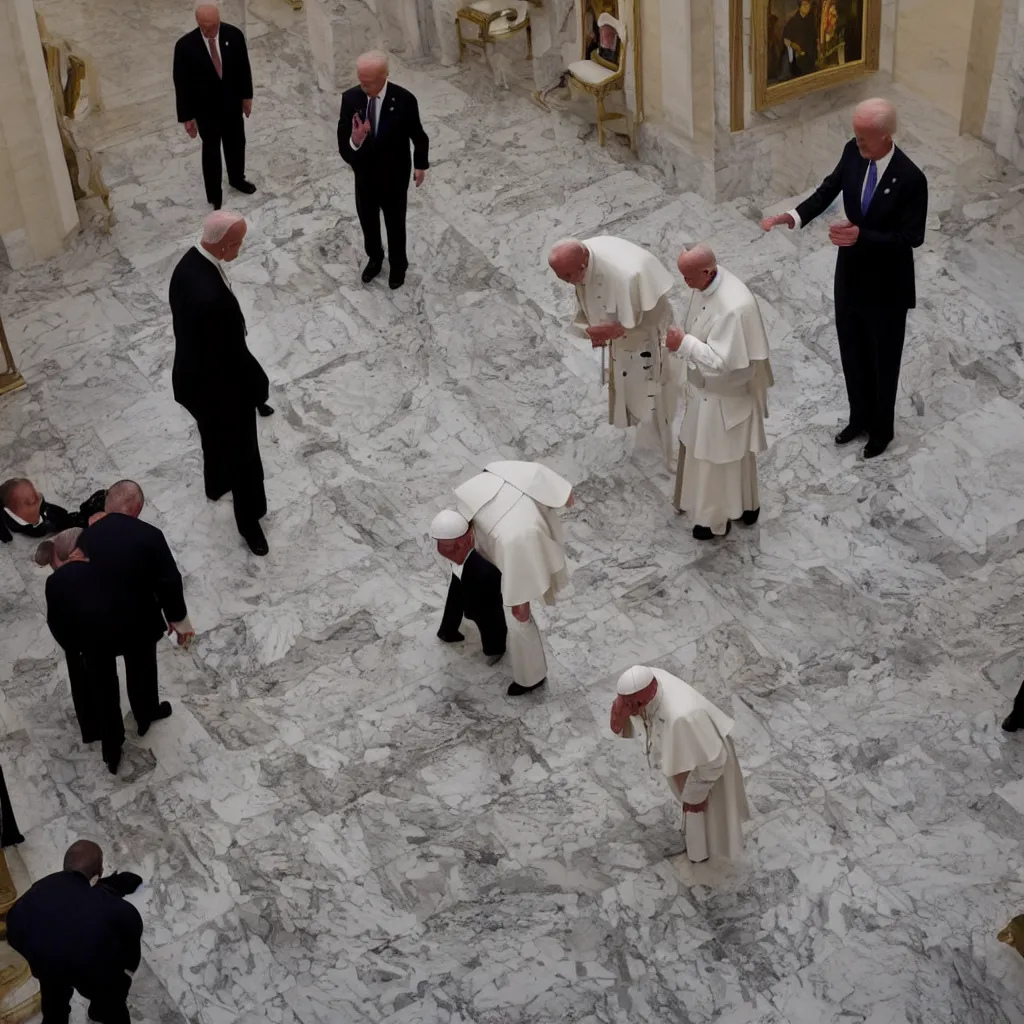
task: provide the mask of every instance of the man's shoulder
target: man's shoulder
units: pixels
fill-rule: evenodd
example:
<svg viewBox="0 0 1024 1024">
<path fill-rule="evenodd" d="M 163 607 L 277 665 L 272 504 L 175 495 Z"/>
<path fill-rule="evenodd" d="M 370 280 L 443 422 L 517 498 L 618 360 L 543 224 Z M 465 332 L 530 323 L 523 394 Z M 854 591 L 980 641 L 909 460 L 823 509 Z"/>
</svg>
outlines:
<svg viewBox="0 0 1024 1024">
<path fill-rule="evenodd" d="M 903 174 L 909 174 L 913 177 L 922 180 L 927 180 L 924 173 L 899 146 L 895 146 L 893 156 L 890 165 L 890 169 L 902 169 Z"/>
<path fill-rule="evenodd" d="M 356 106 L 365 105 L 366 99 L 366 95 L 360 86 L 356 85 L 345 90 L 342 95 L 342 103 Z"/>
<path fill-rule="evenodd" d="M 412 100 L 415 98 L 413 93 L 409 90 L 395 83 L 389 81 L 387 88 L 388 94 L 403 100 Z"/>
<path fill-rule="evenodd" d="M 185 49 L 193 45 L 195 41 L 195 37 L 200 33 L 200 29 L 196 28 L 179 37 L 176 41 L 175 46 L 175 50 Z"/>
<path fill-rule="evenodd" d="M 238 39 L 239 38 L 244 39 L 244 32 L 238 27 L 230 23 L 221 21 L 220 26 L 220 35 L 227 36 Z"/>
</svg>

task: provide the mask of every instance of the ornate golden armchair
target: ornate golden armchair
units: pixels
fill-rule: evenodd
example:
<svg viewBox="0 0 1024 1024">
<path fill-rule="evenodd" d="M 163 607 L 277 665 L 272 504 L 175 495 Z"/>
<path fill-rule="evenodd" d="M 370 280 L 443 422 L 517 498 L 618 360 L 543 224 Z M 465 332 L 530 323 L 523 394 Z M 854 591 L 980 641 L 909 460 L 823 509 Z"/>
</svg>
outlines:
<svg viewBox="0 0 1024 1024">
<path fill-rule="evenodd" d="M 532 35 L 529 17 L 529 6 L 540 6 L 543 0 L 474 0 L 458 10 L 455 21 L 459 47 L 459 61 L 463 60 L 466 45 L 480 46 L 486 59 L 488 44 L 507 40 L 525 28 L 527 43 L 527 59 L 532 59 Z M 463 34 L 463 21 L 476 26 L 478 31 L 477 39 L 465 38 Z"/>
<path fill-rule="evenodd" d="M 618 0 L 583 0 L 581 11 L 582 19 L 580 35 L 582 42 L 582 55 L 580 60 L 568 65 L 569 83 L 596 98 L 598 139 L 601 146 L 605 145 L 605 122 L 625 118 L 628 125 L 628 113 L 610 112 L 606 109 L 605 100 L 612 92 L 624 92 L 628 43 L 628 30 L 620 12 Z M 635 140 L 629 131 L 631 147 L 635 147 Z"/>
</svg>

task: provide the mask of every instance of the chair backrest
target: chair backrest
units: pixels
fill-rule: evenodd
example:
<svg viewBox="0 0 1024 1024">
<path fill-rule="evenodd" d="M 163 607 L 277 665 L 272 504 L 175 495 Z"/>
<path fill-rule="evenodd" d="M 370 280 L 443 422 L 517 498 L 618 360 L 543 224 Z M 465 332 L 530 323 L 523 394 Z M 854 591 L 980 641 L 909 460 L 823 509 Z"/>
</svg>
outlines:
<svg viewBox="0 0 1024 1024">
<path fill-rule="evenodd" d="M 591 60 L 610 71 L 624 72 L 626 57 L 626 30 L 619 8 L 619 0 L 583 0 L 581 7 L 582 22 L 580 35 L 582 42 L 582 58 Z M 632 0 L 621 0 L 626 4 Z"/>
</svg>

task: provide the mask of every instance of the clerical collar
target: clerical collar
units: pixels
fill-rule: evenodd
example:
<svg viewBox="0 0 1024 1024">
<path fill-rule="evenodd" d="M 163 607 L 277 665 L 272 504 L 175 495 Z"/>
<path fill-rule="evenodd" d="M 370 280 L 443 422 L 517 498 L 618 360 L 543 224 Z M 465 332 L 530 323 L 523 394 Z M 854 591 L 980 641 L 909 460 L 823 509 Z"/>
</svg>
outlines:
<svg viewBox="0 0 1024 1024">
<path fill-rule="evenodd" d="M 722 273 L 721 268 L 716 268 L 716 273 L 714 278 L 708 286 L 704 289 L 702 294 L 707 297 L 711 296 L 719 289 L 722 279 Z"/>
<path fill-rule="evenodd" d="M 8 508 L 5 505 L 4 509 L 4 513 L 13 521 L 18 525 L 23 526 L 31 526 L 38 525 L 27 522 L 15 514 Z"/>
</svg>

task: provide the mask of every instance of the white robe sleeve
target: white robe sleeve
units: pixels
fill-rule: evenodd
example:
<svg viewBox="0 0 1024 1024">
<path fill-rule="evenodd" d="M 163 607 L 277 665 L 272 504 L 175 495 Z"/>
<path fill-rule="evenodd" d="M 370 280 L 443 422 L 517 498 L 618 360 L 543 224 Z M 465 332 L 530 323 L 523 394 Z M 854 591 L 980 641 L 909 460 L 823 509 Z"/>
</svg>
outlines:
<svg viewBox="0 0 1024 1024">
<path fill-rule="evenodd" d="M 585 337 L 587 337 L 587 329 L 590 325 L 583 307 L 577 294 L 577 310 L 576 315 L 570 326 L 574 334 Z"/>
</svg>

